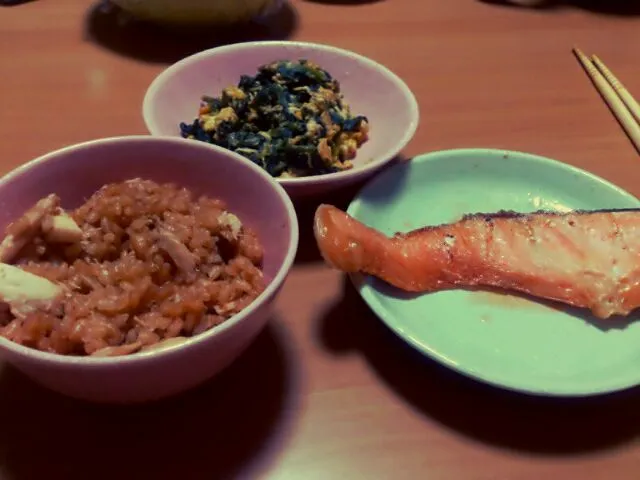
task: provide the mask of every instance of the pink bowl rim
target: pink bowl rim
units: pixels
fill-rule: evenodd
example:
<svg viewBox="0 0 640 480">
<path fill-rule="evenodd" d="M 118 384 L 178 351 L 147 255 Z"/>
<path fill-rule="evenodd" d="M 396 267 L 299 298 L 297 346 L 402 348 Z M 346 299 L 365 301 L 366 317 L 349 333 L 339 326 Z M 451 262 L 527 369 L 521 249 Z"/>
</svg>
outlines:
<svg viewBox="0 0 640 480">
<path fill-rule="evenodd" d="M 225 53 L 259 49 L 270 47 L 298 47 L 318 51 L 329 52 L 367 65 L 392 82 L 396 88 L 396 93 L 405 98 L 410 105 L 409 115 L 410 121 L 403 136 L 396 141 L 395 146 L 380 154 L 375 155 L 372 160 L 361 166 L 348 170 L 315 176 L 296 178 L 274 179 L 284 186 L 320 185 L 344 180 L 351 178 L 363 177 L 392 161 L 402 151 L 415 135 L 420 121 L 419 106 L 415 96 L 406 83 L 396 74 L 387 67 L 371 59 L 353 51 L 325 44 L 297 41 L 271 41 L 267 40 L 239 43 L 212 48 L 191 55 L 171 65 L 157 75 L 148 88 L 143 100 L 142 112 L 145 125 L 152 136 L 166 136 L 158 132 L 159 128 L 151 112 L 154 103 L 159 91 L 167 79 L 186 67 L 197 63 L 206 58 L 213 57 Z"/>
<path fill-rule="evenodd" d="M 166 137 L 156 137 L 145 135 L 129 135 L 96 139 L 70 145 L 42 155 L 12 170 L 0 178 L 0 187 L 22 175 L 73 152 L 83 151 L 88 155 L 95 148 L 107 145 L 121 145 L 126 148 L 135 148 L 141 144 L 170 144 L 183 149 L 204 149 L 213 157 L 221 155 L 241 164 L 250 172 L 263 178 L 272 188 L 285 208 L 290 232 L 286 255 L 275 276 L 260 295 L 243 310 L 220 325 L 194 337 L 190 337 L 182 343 L 157 351 L 141 352 L 130 355 L 111 357 L 70 356 L 41 351 L 18 344 L 0 335 L 0 347 L 11 351 L 19 355 L 43 362 L 55 363 L 59 365 L 72 365 L 91 368 L 129 364 L 136 364 L 153 361 L 159 357 L 170 356 L 194 345 L 206 342 L 213 337 L 233 328 L 245 320 L 265 303 L 275 296 L 285 280 L 294 262 L 299 242 L 299 227 L 294 205 L 285 190 L 264 170 L 239 154 L 220 147 L 202 142 L 193 142 L 182 138 Z"/>
</svg>

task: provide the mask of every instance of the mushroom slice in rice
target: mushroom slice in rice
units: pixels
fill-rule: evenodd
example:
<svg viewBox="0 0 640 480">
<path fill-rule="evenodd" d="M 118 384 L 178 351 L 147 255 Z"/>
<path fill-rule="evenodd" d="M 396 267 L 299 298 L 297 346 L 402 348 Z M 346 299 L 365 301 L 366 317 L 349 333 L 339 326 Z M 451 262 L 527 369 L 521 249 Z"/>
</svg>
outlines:
<svg viewBox="0 0 640 480">
<path fill-rule="evenodd" d="M 45 307 L 64 293 L 64 289 L 59 285 L 52 282 L 47 279 L 25 271 L 17 267 L 8 264 L 0 263 L 0 300 L 8 304 L 13 315 L 20 318 L 40 307 Z"/>
<path fill-rule="evenodd" d="M 81 241 L 83 237 L 83 233 L 82 230 L 69 215 L 62 211 L 56 215 L 45 217 L 42 223 L 42 230 L 46 240 L 53 243 L 75 243 Z"/>
<path fill-rule="evenodd" d="M 6 262 L 11 261 L 30 240 L 39 233 L 43 221 L 46 216 L 52 214 L 59 205 L 60 201 L 59 196 L 52 194 L 40 200 L 33 206 L 21 217 L 6 228 L 6 236 L 0 244 L 0 262 Z"/>
<path fill-rule="evenodd" d="M 60 199 L 57 195 L 52 194 L 40 200 L 34 205 L 21 217 L 6 228 L 6 235 L 0 244 L 0 262 L 9 262 L 19 253 L 21 249 L 37 235 L 42 233 L 49 242 L 56 243 L 75 243 L 82 239 L 83 234 L 81 229 L 72 218 L 59 207 Z"/>
<path fill-rule="evenodd" d="M 171 258 L 177 267 L 187 275 L 191 275 L 195 273 L 196 265 L 196 259 L 192 252 L 172 233 L 165 229 L 159 229 L 156 236 L 156 240 L 159 248 L 166 252 Z"/>
</svg>

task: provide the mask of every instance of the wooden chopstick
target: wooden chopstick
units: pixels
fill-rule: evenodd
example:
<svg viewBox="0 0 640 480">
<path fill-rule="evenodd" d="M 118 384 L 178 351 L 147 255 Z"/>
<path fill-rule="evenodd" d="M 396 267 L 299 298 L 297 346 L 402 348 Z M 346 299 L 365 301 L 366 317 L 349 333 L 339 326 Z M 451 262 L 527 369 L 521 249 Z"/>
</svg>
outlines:
<svg viewBox="0 0 640 480">
<path fill-rule="evenodd" d="M 624 85 L 619 80 L 600 59 L 597 55 L 592 55 L 591 59 L 593 63 L 607 80 L 612 87 L 625 104 L 628 109 L 637 121 L 640 122 L 640 106 L 633 96 L 628 91 Z"/>
<path fill-rule="evenodd" d="M 596 88 L 603 98 L 637 150 L 640 154 L 640 127 L 633 115 L 623 100 L 619 97 L 614 88 L 603 74 L 597 69 L 589 58 L 578 48 L 574 46 L 573 51 L 580 62 Z"/>
</svg>

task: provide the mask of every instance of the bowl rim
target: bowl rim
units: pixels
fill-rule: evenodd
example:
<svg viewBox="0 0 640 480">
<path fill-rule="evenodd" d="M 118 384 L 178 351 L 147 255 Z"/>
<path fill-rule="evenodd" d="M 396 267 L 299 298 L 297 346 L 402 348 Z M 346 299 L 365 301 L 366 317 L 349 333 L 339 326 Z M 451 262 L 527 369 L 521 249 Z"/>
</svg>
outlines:
<svg viewBox="0 0 640 480">
<path fill-rule="evenodd" d="M 285 190 L 264 170 L 239 154 L 215 145 L 202 142 L 192 142 L 182 138 L 170 137 L 157 137 L 146 135 L 125 135 L 95 139 L 65 146 L 37 157 L 19 166 L 0 177 L 0 188 L 11 181 L 46 163 L 65 156 L 71 152 L 84 151 L 88 153 L 94 148 L 106 145 L 122 145 L 134 148 L 141 144 L 174 144 L 179 148 L 208 150 L 211 156 L 224 155 L 242 164 L 252 172 L 262 177 L 271 186 L 287 212 L 289 231 L 287 252 L 276 273 L 263 292 L 259 295 L 244 309 L 221 324 L 193 337 L 189 337 L 183 342 L 163 349 L 111 357 L 71 356 L 42 351 L 21 345 L 0 335 L 0 348 L 9 350 L 18 355 L 42 362 L 54 363 L 60 366 L 77 366 L 98 368 L 115 365 L 138 364 L 153 361 L 160 357 L 168 357 L 194 345 L 203 343 L 241 323 L 278 292 L 285 280 L 294 262 L 299 242 L 299 224 L 294 205 Z"/>
<path fill-rule="evenodd" d="M 251 50 L 272 47 L 297 47 L 313 50 L 333 53 L 339 56 L 347 57 L 359 63 L 365 64 L 391 81 L 395 86 L 397 90 L 410 103 L 409 114 L 411 119 L 403 136 L 396 142 L 394 146 L 381 155 L 357 168 L 314 176 L 294 178 L 273 179 L 284 186 L 319 185 L 350 178 L 360 177 L 381 167 L 396 158 L 412 139 L 416 132 L 420 122 L 419 105 L 415 96 L 404 80 L 387 67 L 372 59 L 356 52 L 327 44 L 299 41 L 273 40 L 245 42 L 220 46 L 198 52 L 184 58 L 172 64 L 158 74 L 148 87 L 143 99 L 142 110 L 143 120 L 147 129 L 152 136 L 169 136 L 158 133 L 157 123 L 151 113 L 154 102 L 160 89 L 172 75 L 186 67 L 197 63 L 203 59 L 216 56 L 223 53 Z"/>
</svg>

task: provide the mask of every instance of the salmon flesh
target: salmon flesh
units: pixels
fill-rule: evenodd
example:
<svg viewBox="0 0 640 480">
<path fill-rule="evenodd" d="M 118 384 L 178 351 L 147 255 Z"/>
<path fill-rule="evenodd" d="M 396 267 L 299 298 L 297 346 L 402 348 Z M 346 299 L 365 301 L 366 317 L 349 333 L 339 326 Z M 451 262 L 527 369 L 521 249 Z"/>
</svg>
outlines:
<svg viewBox="0 0 640 480">
<path fill-rule="evenodd" d="M 314 232 L 319 249 L 326 262 L 335 268 L 345 272 L 369 274 L 407 292 L 432 292 L 456 288 L 488 287 L 519 292 L 589 310 L 602 320 L 615 315 L 627 315 L 640 306 L 640 209 L 557 212 L 540 211 L 531 213 L 502 212 L 468 215 L 454 223 L 426 227 L 389 237 L 367 226 L 332 205 L 320 205 L 315 213 Z"/>
</svg>

